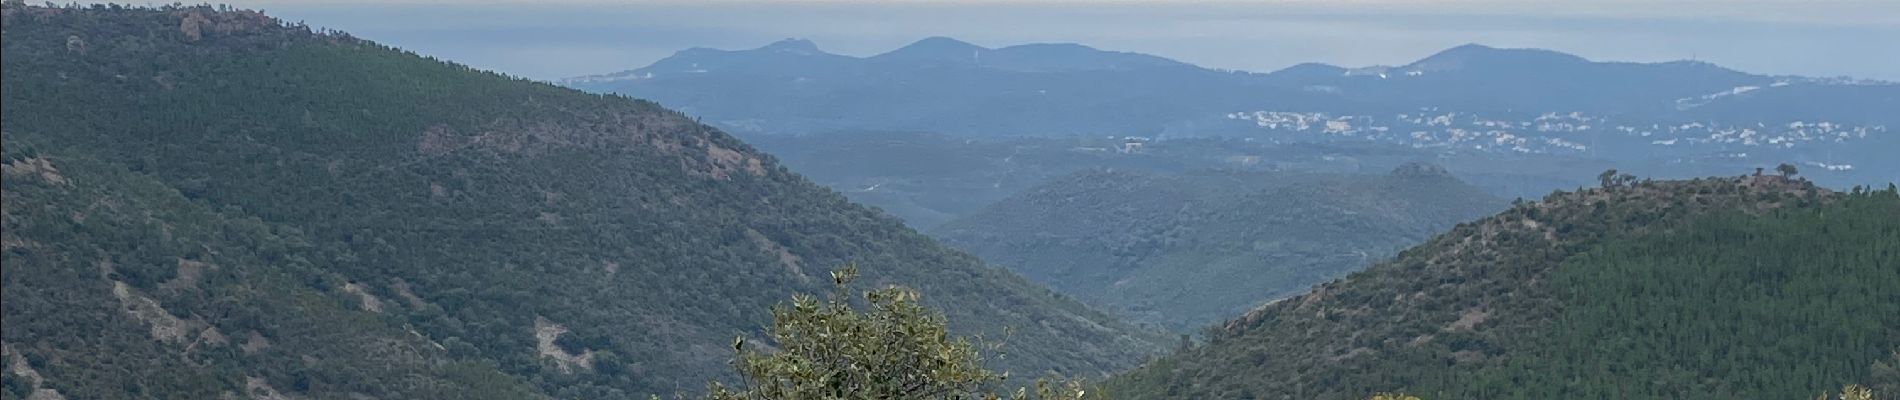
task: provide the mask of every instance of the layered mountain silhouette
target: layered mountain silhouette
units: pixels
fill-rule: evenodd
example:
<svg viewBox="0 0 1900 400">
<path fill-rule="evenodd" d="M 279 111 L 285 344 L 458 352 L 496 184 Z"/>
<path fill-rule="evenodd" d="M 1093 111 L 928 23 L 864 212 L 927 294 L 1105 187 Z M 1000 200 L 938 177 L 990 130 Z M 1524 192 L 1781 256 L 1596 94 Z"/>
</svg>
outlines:
<svg viewBox="0 0 1900 400">
<path fill-rule="evenodd" d="M 565 80 L 566 84 L 584 89 L 647 97 L 724 124 L 788 133 L 851 129 L 923 130 L 972 135 L 1050 135 L 1109 132 L 1150 134 L 1163 132 L 1210 133 L 1232 128 L 1205 122 L 1211 116 L 1239 110 L 1322 111 L 1337 114 L 1403 112 L 1424 108 L 1497 113 L 1584 112 L 1620 116 L 1640 121 L 1709 118 L 1727 121 L 1768 122 L 1824 118 L 1843 123 L 1893 123 L 1895 116 L 1866 109 L 1866 103 L 1894 105 L 1900 88 L 1888 83 L 1756 75 L 1695 61 L 1652 63 L 1600 62 L 1549 50 L 1496 48 L 1475 44 L 1457 46 L 1403 66 L 1351 68 L 1307 63 L 1265 74 L 1213 70 L 1149 55 L 1100 50 L 1076 44 L 1026 44 L 992 49 L 944 37 L 931 37 L 886 53 L 862 58 L 826 53 L 808 41 L 790 39 L 752 50 L 687 49 L 645 68 Z M 1878 93 L 1846 99 L 1818 96 L 1800 98 L 1842 107 L 1749 107 L 1743 99 L 1800 105 L 1782 95 L 1820 87 L 1838 89 Z M 1758 87 L 1760 93 L 1685 107 L 1677 102 L 1741 87 Z M 824 118 L 842 107 L 867 117 L 844 121 Z M 720 89 L 744 98 L 729 98 L 703 92 Z M 955 117 L 996 123 L 956 123 Z"/>
<path fill-rule="evenodd" d="M 1422 149 L 1448 155 L 1471 152 L 1591 158 L 1623 164 L 1689 165 L 1682 177 L 1793 160 L 1816 169 L 1816 178 L 1835 184 L 1866 183 L 1900 170 L 1900 165 L 1870 149 L 1900 146 L 1892 130 L 1900 125 L 1900 85 L 1878 81 L 1750 74 L 1696 61 L 1645 63 L 1595 61 L 1550 50 L 1461 45 L 1400 66 L 1347 67 L 1309 63 L 1267 73 L 1216 70 L 1149 55 L 1101 50 L 1074 44 L 1033 44 L 991 48 L 935 36 L 880 55 L 858 57 L 826 53 L 805 41 L 790 40 L 751 50 L 688 49 L 644 68 L 564 80 L 570 87 L 649 98 L 740 134 L 818 134 L 873 131 L 933 132 L 965 137 L 1134 135 L 1148 137 L 1234 136 L 1283 142 L 1356 141 Z"/>
</svg>

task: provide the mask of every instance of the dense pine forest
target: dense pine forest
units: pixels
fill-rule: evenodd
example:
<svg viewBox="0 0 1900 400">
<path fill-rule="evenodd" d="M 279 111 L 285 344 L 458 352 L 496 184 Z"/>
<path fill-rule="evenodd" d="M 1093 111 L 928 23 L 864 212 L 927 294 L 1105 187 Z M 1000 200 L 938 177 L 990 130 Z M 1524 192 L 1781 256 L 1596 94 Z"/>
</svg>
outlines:
<svg viewBox="0 0 1900 400">
<path fill-rule="evenodd" d="M 1875 362 L 1892 362 L 1887 356 L 1900 347 L 1900 263 L 1900 199 L 1891 191 L 1847 196 L 1837 204 L 1805 209 L 1778 210 L 1760 216 L 1726 211 L 1662 231 L 1621 238 L 1566 261 L 1551 277 L 1561 307 L 1544 330 L 1501 345 L 1527 352 L 1442 389 L 1463 398 L 1799 398 L 1812 389 L 1862 381 L 1892 386 L 1894 376 L 1875 377 Z"/>
<path fill-rule="evenodd" d="M 1348 399 L 1380 391 L 1403 391 L 1431 398 L 1545 399 L 1550 398 L 1658 399 L 1806 398 L 1819 391 L 1859 381 L 1883 388 L 1895 386 L 1894 353 L 1900 349 L 1900 273 L 1900 197 L 1892 189 L 1838 193 L 1778 175 L 1663 182 L 1617 180 L 1605 188 L 1554 194 L 1541 202 L 1525 202 L 1497 216 L 1462 225 L 1387 262 L 1302 295 L 1270 304 L 1227 324 L 1210 342 L 1139 368 L 1109 384 L 1121 398 Z"/>
<path fill-rule="evenodd" d="M 633 398 L 703 390 L 706 380 L 728 374 L 726 344 L 735 335 L 763 336 L 770 307 L 795 293 L 823 290 L 826 269 L 854 261 L 864 266 L 867 284 L 902 284 L 927 294 L 925 304 L 947 312 L 953 332 L 1008 339 L 1008 356 L 986 366 L 1029 378 L 1052 372 L 1086 376 L 1126 369 L 1163 346 L 1160 335 L 1129 326 L 907 229 L 900 222 L 806 181 L 734 138 L 649 102 L 590 94 L 437 61 L 339 33 L 288 24 L 255 12 L 202 7 L 39 7 L 7 2 L 4 9 L 4 269 L 6 358 L 8 397 L 47 388 L 71 398 L 205 398 L 267 392 L 310 398 L 521 398 Z"/>
</svg>

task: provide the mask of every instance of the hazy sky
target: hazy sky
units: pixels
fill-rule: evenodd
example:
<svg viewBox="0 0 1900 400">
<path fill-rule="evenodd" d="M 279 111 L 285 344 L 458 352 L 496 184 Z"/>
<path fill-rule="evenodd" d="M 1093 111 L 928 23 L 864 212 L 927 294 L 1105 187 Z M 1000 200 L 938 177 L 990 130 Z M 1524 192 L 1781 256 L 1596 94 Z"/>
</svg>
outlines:
<svg viewBox="0 0 1900 400">
<path fill-rule="evenodd" d="M 1349 66 L 1405 63 L 1461 43 L 1548 48 L 1598 60 L 1659 61 L 1694 58 L 1750 72 L 1900 80 L 1900 0 L 1458 0 L 1078 1 L 836 1 L 768 2 L 738 1 L 646 2 L 590 0 L 369 1 L 365 0 L 233 0 L 234 5 L 262 9 L 284 19 L 349 31 L 361 37 L 476 66 L 542 80 L 633 69 L 689 47 L 752 48 L 786 37 L 810 38 L 828 52 L 863 56 L 883 52 L 927 36 L 951 36 L 991 48 L 1030 42 L 1075 42 L 1103 49 L 1149 53 L 1215 68 L 1269 71 L 1302 62 L 1324 62 Z"/>
</svg>

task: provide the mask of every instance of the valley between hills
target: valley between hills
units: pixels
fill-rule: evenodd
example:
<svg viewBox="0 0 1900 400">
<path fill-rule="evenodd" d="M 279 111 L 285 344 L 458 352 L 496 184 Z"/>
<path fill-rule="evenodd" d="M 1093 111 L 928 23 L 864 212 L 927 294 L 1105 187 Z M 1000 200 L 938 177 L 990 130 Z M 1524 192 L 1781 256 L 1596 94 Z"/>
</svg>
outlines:
<svg viewBox="0 0 1900 400">
<path fill-rule="evenodd" d="M 1156 56 L 1057 43 L 988 48 L 937 37 L 869 58 L 829 54 L 800 39 L 749 50 L 689 49 L 645 67 L 548 83 L 486 70 L 231 6 L 30 5 L 4 2 L 0 126 L 0 318 L 0 399 L 1228 399 L 1679 399 L 1788 398 L 1891 399 L 1900 392 L 1900 199 L 1893 183 L 1893 83 L 1748 74 L 1703 63 L 1605 63 L 1545 50 L 1460 46 L 1405 66 L 1351 68 L 1309 63 L 1273 73 L 1220 72 Z"/>
</svg>

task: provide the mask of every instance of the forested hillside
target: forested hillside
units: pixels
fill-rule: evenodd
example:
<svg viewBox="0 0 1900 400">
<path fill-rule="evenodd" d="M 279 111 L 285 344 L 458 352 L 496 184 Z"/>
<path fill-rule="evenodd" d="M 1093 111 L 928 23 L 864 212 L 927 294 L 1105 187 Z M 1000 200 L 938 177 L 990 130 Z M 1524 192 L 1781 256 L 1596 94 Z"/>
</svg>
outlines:
<svg viewBox="0 0 1900 400">
<path fill-rule="evenodd" d="M 357 294 L 364 287 L 328 267 L 356 255 L 344 248 L 315 245 L 304 231 L 247 217 L 225 215 L 146 176 L 89 157 L 51 155 L 23 137 L 6 134 L 4 189 L 5 337 L 5 399 L 24 399 L 39 389 L 77 399 L 124 398 L 216 398 L 224 393 L 361 393 L 378 397 L 419 398 L 525 398 L 535 392 L 524 382 L 477 360 L 458 360 L 455 354 L 469 344 L 456 341 L 436 343 L 416 335 L 406 320 L 363 310 L 402 308 Z"/>
<path fill-rule="evenodd" d="M 449 398 L 490 397 L 629 398 L 700 389 L 726 369 L 733 335 L 761 337 L 769 306 L 795 293 L 824 288 L 830 267 L 856 261 L 872 284 L 904 284 L 925 293 L 926 305 L 945 311 L 957 333 L 1009 339 L 998 368 L 1033 377 L 1050 370 L 1084 376 L 1129 367 L 1157 347 L 1154 337 L 904 228 L 899 222 L 789 173 L 771 158 L 724 134 L 646 101 L 589 94 L 432 60 L 337 32 L 315 31 L 252 12 L 198 7 L 39 7 L 7 2 L 4 9 L 4 261 L 6 397 L 53 389 L 69 398 L 213 398 L 232 393 L 272 393 L 311 398 Z"/>
<path fill-rule="evenodd" d="M 1503 209 L 1506 203 L 1447 175 L 1440 167 L 1411 163 L 1383 176 L 1276 172 L 1200 171 L 1172 174 L 1095 170 L 1055 179 L 933 231 L 947 242 L 1106 310 L 1121 313 L 1134 320 L 1186 332 L 1233 316 L 1273 299 L 1294 294 L 1363 267 L 1456 224 Z"/>
<path fill-rule="evenodd" d="M 1110 383 L 1118 398 L 1348 399 L 1383 391 L 1404 391 L 1430 398 L 1538 399 L 1560 398 L 1659 399 L 1808 398 L 1821 391 L 1860 381 L 1880 389 L 1900 385 L 1894 366 L 1900 359 L 1900 258 L 1900 194 L 1892 189 L 1839 193 L 1777 175 L 1661 182 L 1608 179 L 1608 187 L 1553 195 L 1456 228 L 1377 266 L 1301 295 L 1264 306 L 1226 324 L 1210 342 L 1143 367 Z"/>
</svg>

